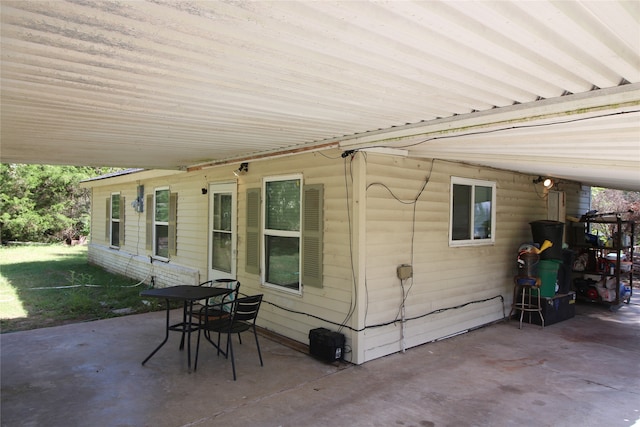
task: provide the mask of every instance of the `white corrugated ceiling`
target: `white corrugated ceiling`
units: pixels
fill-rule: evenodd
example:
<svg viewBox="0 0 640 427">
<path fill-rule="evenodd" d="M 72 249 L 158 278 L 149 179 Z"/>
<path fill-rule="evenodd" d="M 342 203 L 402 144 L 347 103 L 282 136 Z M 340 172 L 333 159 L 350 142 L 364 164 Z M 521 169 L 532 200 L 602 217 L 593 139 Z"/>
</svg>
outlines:
<svg viewBox="0 0 640 427">
<path fill-rule="evenodd" d="M 1 162 L 93 165 L 173 169 L 335 143 L 348 150 L 373 146 L 402 148 L 411 156 L 438 157 L 576 180 L 589 184 L 640 190 L 640 1 L 580 2 L 566 1 L 426 2 L 124 1 L 61 0 L 51 1 L 2 1 L 1 6 Z"/>
</svg>

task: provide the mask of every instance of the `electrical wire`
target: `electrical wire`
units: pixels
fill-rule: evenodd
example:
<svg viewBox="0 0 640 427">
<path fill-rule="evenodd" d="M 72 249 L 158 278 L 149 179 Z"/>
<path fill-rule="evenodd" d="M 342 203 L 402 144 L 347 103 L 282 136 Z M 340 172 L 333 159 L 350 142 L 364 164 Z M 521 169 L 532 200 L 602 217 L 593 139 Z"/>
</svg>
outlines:
<svg viewBox="0 0 640 427">
<path fill-rule="evenodd" d="M 373 186 L 380 186 L 386 189 L 393 198 L 400 203 L 408 205 L 413 205 L 412 218 L 411 238 L 410 255 L 410 259 L 411 265 L 414 265 L 414 255 L 415 251 L 414 248 L 417 207 L 417 203 L 420 197 L 423 193 L 430 179 L 434 166 L 435 159 L 431 159 L 431 166 L 429 173 L 420 189 L 414 198 L 408 201 L 405 201 L 399 198 L 386 184 L 377 182 L 372 183 L 367 186 L 367 190 Z M 406 293 L 404 291 L 404 285 L 401 280 L 401 286 L 403 286 L 403 297 L 396 317 L 396 321 L 400 316 L 403 309 L 404 309 L 407 297 L 414 283 L 413 277 L 411 277 L 409 287 Z M 366 310 L 365 312 L 365 325 L 366 323 Z"/>
<path fill-rule="evenodd" d="M 121 289 L 138 287 L 145 282 L 141 281 L 133 285 L 119 286 L 111 286 L 99 285 L 87 284 L 69 285 L 63 286 L 41 287 L 24 288 L 21 290 L 52 290 L 67 289 L 84 287 L 97 288 L 103 288 L 107 287 L 114 288 L 121 288 Z"/>
<path fill-rule="evenodd" d="M 354 332 L 362 332 L 368 329 L 383 327 L 393 325 L 397 323 L 397 319 L 372 325 L 367 325 L 362 328 L 358 329 L 314 315 L 304 312 L 290 309 L 268 301 L 263 299 L 263 303 L 267 304 L 287 312 L 303 315 L 325 322 L 329 324 L 339 326 L 350 330 Z M 407 318 L 404 320 L 407 322 L 420 319 L 428 316 L 437 314 L 466 307 L 470 305 L 488 302 L 496 299 L 500 299 L 503 307 L 503 318 L 504 316 L 504 297 L 500 294 L 495 296 L 483 299 L 471 301 L 458 305 L 450 307 L 446 307 L 434 310 L 430 312 Z"/>
<path fill-rule="evenodd" d="M 401 325 L 401 349 L 404 354 L 406 349 L 405 340 L 405 325 L 406 321 L 405 316 L 405 306 L 406 296 L 404 288 L 404 280 L 400 279 L 401 288 L 402 292 L 402 302 L 400 307 Z"/>
<path fill-rule="evenodd" d="M 339 326 L 338 333 L 343 329 L 347 329 L 356 332 L 361 332 L 367 329 L 387 326 L 396 324 L 398 320 L 398 314 L 395 319 L 390 321 L 372 325 L 366 325 L 366 317 L 368 310 L 365 308 L 365 326 L 359 329 L 351 327 L 347 324 L 353 315 L 356 305 L 353 300 L 357 301 L 357 284 L 355 280 L 355 270 L 353 256 L 352 233 L 352 221 L 350 213 L 349 196 L 349 182 L 353 183 L 353 176 L 352 163 L 353 159 L 358 152 L 356 151 L 344 157 L 344 181 L 345 185 L 347 214 L 348 218 L 350 256 L 354 293 L 351 298 L 349 310 L 344 320 L 339 323 L 308 313 L 283 307 L 267 300 L 263 300 L 264 303 L 285 311 L 296 314 L 302 315 L 322 321 L 328 324 Z M 389 187 L 382 183 L 374 183 L 367 186 L 367 190 L 373 185 L 380 185 L 388 191 L 398 201 L 405 204 L 413 204 L 412 232 L 411 245 L 411 261 L 413 266 L 414 258 L 415 224 L 416 224 L 417 202 L 429 183 L 434 167 L 435 159 L 432 159 L 429 173 L 420 189 L 413 200 L 406 202 L 397 197 Z M 438 309 L 421 315 L 403 319 L 403 323 L 450 310 L 462 308 L 472 304 L 482 303 L 500 298 L 503 306 L 503 318 L 504 316 L 504 298 L 501 294 L 493 297 L 480 300 L 471 301 L 460 305 Z M 410 285 L 406 292 L 404 290 L 404 283 L 401 282 L 403 295 L 401 306 L 401 310 L 404 305 L 414 282 L 412 276 Z M 366 303 L 368 308 L 368 292 L 366 288 L 367 281 L 365 276 L 365 291 L 367 291 L 367 299 Z"/>
<path fill-rule="evenodd" d="M 153 277 L 154 266 L 153 263 L 150 263 L 151 267 L 146 277 L 141 280 L 137 283 L 132 285 L 118 286 L 110 286 L 100 285 L 86 284 L 70 285 L 60 286 L 42 287 L 24 288 L 24 290 L 44 290 L 67 289 L 84 287 L 99 288 L 109 287 L 112 288 L 119 288 L 124 289 L 137 287 L 145 283 L 148 278 Z M 123 276 L 128 277 L 128 269 L 134 256 L 130 255 Z"/>
<path fill-rule="evenodd" d="M 321 151 L 317 151 L 313 153 L 316 154 L 318 154 L 328 159 L 333 160 L 340 159 L 338 158 L 343 157 L 340 154 L 334 157 L 329 156 L 325 154 Z"/>
<path fill-rule="evenodd" d="M 348 219 L 349 239 L 350 263 L 354 292 L 350 296 L 350 303 L 349 310 L 344 320 L 339 326 L 338 333 L 345 327 L 348 327 L 347 324 L 352 317 L 357 306 L 358 296 L 358 292 L 354 265 L 353 242 L 353 238 L 352 221 L 350 213 L 349 196 L 349 180 L 348 175 L 352 184 L 353 183 L 353 179 L 352 163 L 355 153 L 350 156 L 343 157 L 345 190 L 346 210 Z M 347 174 L 347 161 L 349 161 L 349 174 Z"/>
</svg>

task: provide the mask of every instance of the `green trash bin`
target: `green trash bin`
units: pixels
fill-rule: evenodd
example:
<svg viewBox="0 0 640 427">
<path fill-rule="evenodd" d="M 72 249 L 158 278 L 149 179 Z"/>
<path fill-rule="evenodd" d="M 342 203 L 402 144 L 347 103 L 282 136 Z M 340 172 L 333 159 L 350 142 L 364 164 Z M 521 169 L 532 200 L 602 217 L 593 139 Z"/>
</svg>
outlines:
<svg viewBox="0 0 640 427">
<path fill-rule="evenodd" d="M 542 297 L 551 298 L 555 296 L 556 290 L 556 285 L 558 277 L 558 271 L 563 260 L 554 260 L 540 260 L 538 264 L 538 276 L 541 282 L 540 289 L 541 295 Z"/>
</svg>

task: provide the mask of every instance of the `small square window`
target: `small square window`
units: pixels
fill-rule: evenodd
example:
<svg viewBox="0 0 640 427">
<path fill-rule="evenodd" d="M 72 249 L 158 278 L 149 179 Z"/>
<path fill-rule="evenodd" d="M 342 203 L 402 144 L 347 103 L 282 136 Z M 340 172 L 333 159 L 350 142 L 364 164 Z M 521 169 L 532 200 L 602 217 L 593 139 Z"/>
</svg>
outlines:
<svg viewBox="0 0 640 427">
<path fill-rule="evenodd" d="M 495 182 L 452 177 L 451 181 L 450 218 L 450 237 L 449 242 L 450 246 L 463 246 L 470 245 L 491 244 L 495 242 L 495 207 L 496 187 Z"/>
</svg>

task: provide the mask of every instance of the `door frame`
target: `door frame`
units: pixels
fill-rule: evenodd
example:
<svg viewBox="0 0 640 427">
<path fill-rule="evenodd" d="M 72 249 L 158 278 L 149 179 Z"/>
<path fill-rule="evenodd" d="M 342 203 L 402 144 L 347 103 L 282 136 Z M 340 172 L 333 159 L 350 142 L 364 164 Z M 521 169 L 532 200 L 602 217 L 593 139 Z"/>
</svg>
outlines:
<svg viewBox="0 0 640 427">
<path fill-rule="evenodd" d="M 236 279 L 237 273 L 237 181 L 219 182 L 209 183 L 208 193 L 209 197 L 208 204 L 209 209 L 208 218 L 208 257 L 207 262 L 208 280 L 213 280 L 227 278 Z M 213 242 L 214 220 L 213 215 L 215 211 L 214 209 L 215 195 L 220 193 L 231 194 L 231 272 L 227 272 L 214 269 L 212 257 L 213 253 Z"/>
</svg>

